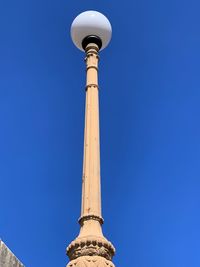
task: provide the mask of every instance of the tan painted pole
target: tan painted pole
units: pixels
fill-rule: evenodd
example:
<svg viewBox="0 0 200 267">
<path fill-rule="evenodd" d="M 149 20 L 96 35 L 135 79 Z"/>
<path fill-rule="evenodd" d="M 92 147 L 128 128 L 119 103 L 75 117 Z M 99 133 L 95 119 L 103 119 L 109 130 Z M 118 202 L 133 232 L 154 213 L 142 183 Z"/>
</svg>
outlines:
<svg viewBox="0 0 200 267">
<path fill-rule="evenodd" d="M 67 253 L 71 261 L 69 263 L 67 267 L 77 267 L 81 266 L 90 267 L 105 267 L 115 267 L 111 261 L 115 251 L 113 245 L 103 236 L 102 227 L 103 220 L 101 216 L 101 208 L 100 163 L 100 152 L 99 129 L 99 99 L 98 76 L 98 64 L 99 58 L 98 54 L 99 50 L 98 46 L 93 43 L 89 43 L 86 48 L 86 86 L 85 122 L 84 145 L 83 173 L 82 182 L 82 202 L 81 215 L 79 222 L 81 227 L 79 235 L 67 248 Z"/>
<path fill-rule="evenodd" d="M 86 69 L 87 73 L 86 84 L 86 93 L 85 116 L 85 123 L 84 146 L 83 175 L 82 186 L 82 204 L 81 217 L 92 215 L 96 216 L 101 218 L 101 207 L 100 172 L 100 162 L 99 127 L 99 112 L 98 71 L 98 45 L 92 44 L 87 46 L 86 51 Z"/>
<path fill-rule="evenodd" d="M 98 62 L 99 58 L 98 53 L 98 46 L 95 44 L 89 44 L 86 48 L 86 59 L 85 57 L 86 65 L 86 93 L 85 116 L 85 122 L 84 145 L 83 172 L 82 183 L 82 202 L 81 217 L 79 220 L 81 227 L 80 236 L 91 235 L 97 235 L 102 236 L 101 224 L 104 222 L 101 216 L 101 204 L 100 171 L 100 153 L 99 130 L 99 105 L 98 72 Z"/>
</svg>

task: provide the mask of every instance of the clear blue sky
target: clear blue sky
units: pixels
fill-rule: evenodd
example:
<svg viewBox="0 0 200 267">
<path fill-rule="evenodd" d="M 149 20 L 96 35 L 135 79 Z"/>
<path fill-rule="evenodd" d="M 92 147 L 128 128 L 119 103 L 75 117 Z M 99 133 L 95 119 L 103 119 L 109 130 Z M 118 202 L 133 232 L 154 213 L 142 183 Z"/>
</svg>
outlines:
<svg viewBox="0 0 200 267">
<path fill-rule="evenodd" d="M 102 181 L 103 215 L 105 220 L 104 233 L 115 245 L 117 253 L 114 259 L 116 266 L 155 267 L 200 267 L 200 261 L 200 112 L 200 30 L 199 1 L 171 0 L 161 1 L 155 0 L 93 1 L 89 0 L 81 1 L 31 0 L 5 1 L 1 0 L 0 5 L 0 186 L 0 236 L 27 267 L 60 267 L 66 265 L 65 247 L 78 235 L 79 227 L 77 222 L 80 212 L 85 92 L 85 77 L 84 54 L 78 51 L 72 43 L 69 34 L 71 22 L 78 13 L 90 9 L 98 10 L 108 16 L 113 26 L 113 36 L 111 44 L 101 53 L 100 70 L 101 167 Z"/>
</svg>

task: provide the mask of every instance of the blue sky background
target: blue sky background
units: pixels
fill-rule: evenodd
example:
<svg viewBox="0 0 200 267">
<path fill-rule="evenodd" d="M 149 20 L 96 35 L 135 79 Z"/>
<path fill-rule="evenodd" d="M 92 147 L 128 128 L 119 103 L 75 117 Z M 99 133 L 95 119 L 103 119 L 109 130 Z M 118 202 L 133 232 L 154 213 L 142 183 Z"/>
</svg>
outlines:
<svg viewBox="0 0 200 267">
<path fill-rule="evenodd" d="M 0 236 L 27 267 L 46 267 L 65 266 L 68 260 L 65 254 L 65 247 L 78 235 L 79 227 L 77 221 L 80 213 L 85 91 L 85 75 L 84 54 L 78 51 L 72 43 L 69 34 L 71 22 L 78 13 L 92 9 L 100 11 L 108 16 L 113 26 L 113 38 L 108 48 L 101 52 L 100 75 L 101 162 L 103 214 L 105 220 L 104 233 L 115 245 L 117 253 L 114 259 L 116 266 L 155 267 L 199 267 L 200 263 L 200 79 L 200 3 L 196 0 L 162 0 L 86 1 L 26 0 L 0 1 L 0 181 Z"/>
</svg>

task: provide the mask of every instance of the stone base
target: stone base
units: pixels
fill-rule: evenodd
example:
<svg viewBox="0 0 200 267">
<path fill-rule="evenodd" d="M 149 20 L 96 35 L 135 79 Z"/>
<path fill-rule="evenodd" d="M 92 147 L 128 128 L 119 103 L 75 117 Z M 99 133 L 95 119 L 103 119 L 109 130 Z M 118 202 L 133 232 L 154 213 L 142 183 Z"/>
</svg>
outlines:
<svg viewBox="0 0 200 267">
<path fill-rule="evenodd" d="M 0 240 L 0 267 L 24 267 L 24 266 L 8 248 L 3 242 L 3 241 Z"/>
<path fill-rule="evenodd" d="M 98 256 L 81 256 L 76 259 L 69 262 L 67 266 L 68 267 L 115 267 L 113 263 L 110 261 L 105 259 L 105 258 Z"/>
</svg>

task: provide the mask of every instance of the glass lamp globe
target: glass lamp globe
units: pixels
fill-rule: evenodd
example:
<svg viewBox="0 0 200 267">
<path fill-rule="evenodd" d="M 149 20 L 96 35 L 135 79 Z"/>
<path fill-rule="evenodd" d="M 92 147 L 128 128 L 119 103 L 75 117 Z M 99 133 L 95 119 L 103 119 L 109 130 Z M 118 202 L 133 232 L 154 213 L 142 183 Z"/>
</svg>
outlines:
<svg viewBox="0 0 200 267">
<path fill-rule="evenodd" d="M 76 47 L 83 51 L 84 51 L 83 44 L 83 40 L 87 37 L 91 36 L 95 36 L 100 39 L 101 45 L 99 50 L 103 50 L 109 43 L 111 39 L 112 33 L 112 29 L 111 25 L 109 21 L 102 13 L 95 11 L 85 11 L 77 16 L 74 20 L 71 26 L 71 36 L 72 40 Z"/>
</svg>

